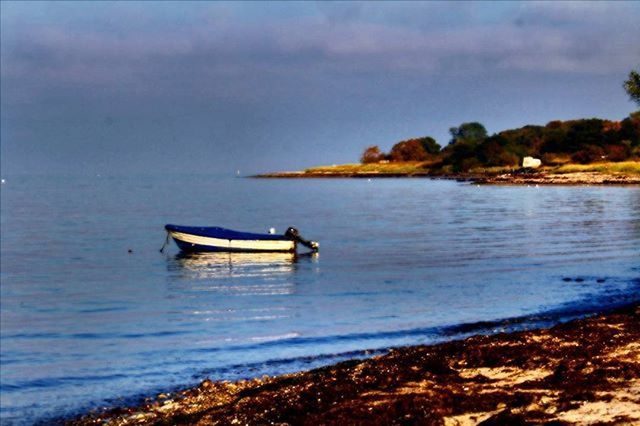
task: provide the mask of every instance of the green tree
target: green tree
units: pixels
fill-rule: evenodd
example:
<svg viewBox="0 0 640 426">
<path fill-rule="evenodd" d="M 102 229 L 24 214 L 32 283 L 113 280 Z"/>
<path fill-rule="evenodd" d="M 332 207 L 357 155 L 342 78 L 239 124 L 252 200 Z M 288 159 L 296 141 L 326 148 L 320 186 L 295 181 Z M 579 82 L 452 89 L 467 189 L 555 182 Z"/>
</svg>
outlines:
<svg viewBox="0 0 640 426">
<path fill-rule="evenodd" d="M 631 147 L 636 148 L 640 148 L 640 110 L 632 113 L 626 118 L 622 120 L 619 135 L 619 140 L 626 140 L 630 141 Z"/>
<path fill-rule="evenodd" d="M 426 137 L 418 138 L 424 149 L 427 153 L 434 155 L 439 153 L 441 148 L 441 147 L 436 141 L 434 138 L 427 136 Z"/>
<path fill-rule="evenodd" d="M 454 171 L 465 171 L 482 164 L 478 158 L 478 147 L 487 139 L 487 132 L 484 126 L 477 122 L 462 123 L 459 127 L 452 127 L 449 131 L 452 137 L 450 143 L 443 151 L 445 164 L 451 165 Z"/>
<path fill-rule="evenodd" d="M 481 142 L 487 138 L 487 132 L 485 128 L 481 123 L 476 122 L 462 123 L 459 127 L 452 127 L 449 131 L 452 137 L 450 144 L 454 144 L 458 142 L 462 142 L 476 144 Z"/>
<path fill-rule="evenodd" d="M 635 102 L 640 106 L 640 73 L 634 70 L 629 73 L 629 78 L 625 81 L 623 86 L 630 97 Z"/>
<path fill-rule="evenodd" d="M 605 143 L 603 133 L 604 121 L 596 118 L 573 121 L 569 129 L 565 143 L 565 149 L 569 152 L 574 152 L 578 150 L 583 149 L 590 145 L 602 147 Z"/>
</svg>

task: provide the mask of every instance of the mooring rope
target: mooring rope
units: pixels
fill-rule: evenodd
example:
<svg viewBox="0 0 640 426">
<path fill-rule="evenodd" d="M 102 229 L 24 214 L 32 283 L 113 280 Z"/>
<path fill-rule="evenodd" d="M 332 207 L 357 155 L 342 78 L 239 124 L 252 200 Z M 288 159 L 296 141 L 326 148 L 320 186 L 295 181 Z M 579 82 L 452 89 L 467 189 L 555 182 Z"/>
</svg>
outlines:
<svg viewBox="0 0 640 426">
<path fill-rule="evenodd" d="M 167 230 L 165 241 L 162 247 L 159 251 L 161 252 L 159 253 L 163 253 L 163 252 L 165 248 L 169 243 L 169 233 Z"/>
</svg>

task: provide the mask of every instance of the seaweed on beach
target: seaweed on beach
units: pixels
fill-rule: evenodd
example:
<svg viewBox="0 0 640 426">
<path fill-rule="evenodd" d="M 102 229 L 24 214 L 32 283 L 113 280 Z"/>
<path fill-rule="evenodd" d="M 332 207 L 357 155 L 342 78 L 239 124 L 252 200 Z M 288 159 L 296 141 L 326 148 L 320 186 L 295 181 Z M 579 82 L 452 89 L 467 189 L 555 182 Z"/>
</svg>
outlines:
<svg viewBox="0 0 640 426">
<path fill-rule="evenodd" d="M 71 425 L 106 424 L 122 425 L 135 424 L 231 425 L 236 424 L 392 424 L 450 425 L 464 424 L 502 425 L 535 424 L 561 425 L 578 423 L 623 424 L 640 421 L 640 306 L 636 304 L 610 313 L 561 324 L 549 329 L 474 336 L 466 339 L 429 346 L 417 346 L 393 349 L 387 354 L 364 360 L 353 360 L 305 372 L 232 383 L 205 380 L 197 387 L 152 400 L 139 407 L 118 408 L 68 421 Z"/>
</svg>

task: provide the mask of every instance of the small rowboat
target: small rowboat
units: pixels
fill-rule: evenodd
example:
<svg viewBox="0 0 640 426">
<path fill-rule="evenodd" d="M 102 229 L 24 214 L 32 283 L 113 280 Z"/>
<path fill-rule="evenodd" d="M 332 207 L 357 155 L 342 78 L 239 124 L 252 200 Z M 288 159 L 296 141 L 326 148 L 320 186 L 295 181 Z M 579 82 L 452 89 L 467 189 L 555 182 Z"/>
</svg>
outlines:
<svg viewBox="0 0 640 426">
<path fill-rule="evenodd" d="M 231 230 L 219 227 L 196 227 L 167 224 L 165 228 L 168 234 L 176 243 L 181 250 L 187 252 L 295 252 L 298 242 L 316 252 L 319 247 L 319 243 L 303 239 L 295 228 L 289 227 L 284 235 L 250 233 Z"/>
</svg>

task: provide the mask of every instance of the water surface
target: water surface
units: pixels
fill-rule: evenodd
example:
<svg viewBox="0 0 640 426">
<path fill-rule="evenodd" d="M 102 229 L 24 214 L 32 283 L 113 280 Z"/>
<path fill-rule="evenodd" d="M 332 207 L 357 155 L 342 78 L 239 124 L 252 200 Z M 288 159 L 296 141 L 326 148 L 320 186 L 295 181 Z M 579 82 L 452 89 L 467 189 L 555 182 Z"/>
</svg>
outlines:
<svg viewBox="0 0 640 426">
<path fill-rule="evenodd" d="M 421 179 L 256 180 L 214 176 L 133 176 L 129 177 L 9 176 L 1 188 L 1 423 L 27 423 L 129 400 L 137 396 L 195 383 L 209 376 L 215 379 L 249 377 L 300 370 L 392 346 L 435 342 L 475 332 L 542 325 L 639 299 L 640 255 L 640 189 L 636 187 L 500 187 Z M 161 255 L 164 223 L 223 226 L 253 232 L 297 226 L 304 237 L 321 241 L 319 256 L 220 254 L 184 256 L 173 245 Z"/>
</svg>

